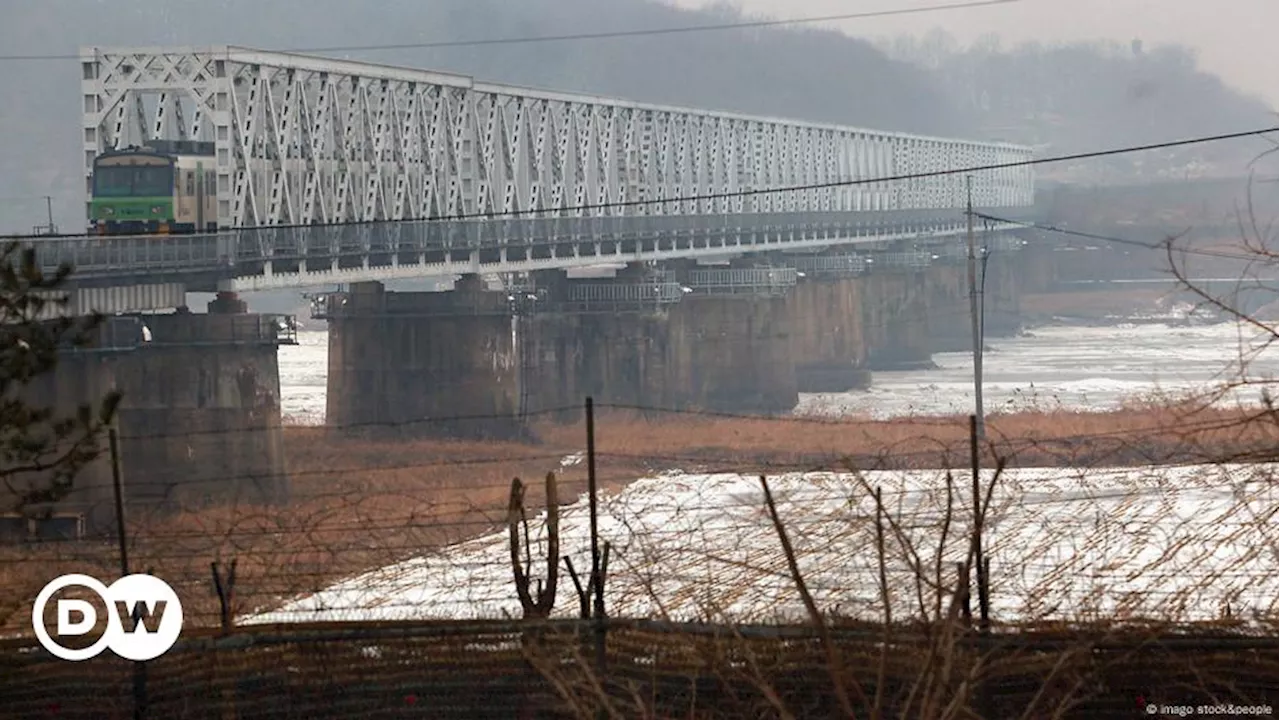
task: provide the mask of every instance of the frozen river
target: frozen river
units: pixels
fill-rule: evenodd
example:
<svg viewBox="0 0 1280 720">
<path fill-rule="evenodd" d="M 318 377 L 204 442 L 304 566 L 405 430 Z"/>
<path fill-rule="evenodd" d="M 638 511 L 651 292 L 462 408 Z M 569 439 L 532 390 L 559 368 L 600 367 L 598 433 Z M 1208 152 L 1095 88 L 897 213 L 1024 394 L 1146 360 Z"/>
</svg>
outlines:
<svg viewBox="0 0 1280 720">
<path fill-rule="evenodd" d="M 984 359 L 984 403 L 989 412 L 1025 407 L 1033 403 L 1050 407 L 1100 410 L 1118 406 L 1123 400 L 1160 391 L 1176 391 L 1205 387 L 1238 363 L 1240 343 L 1249 343 L 1236 325 L 1133 324 L 1107 327 L 1044 326 L 1023 337 L 990 339 Z M 869 414 L 880 417 L 966 413 L 972 410 L 972 361 L 968 353 L 935 353 L 936 371 L 875 372 L 872 389 L 847 393 L 802 395 L 798 411 Z M 324 419 L 327 366 L 327 332 L 301 331 L 298 345 L 281 347 L 279 355 L 284 414 L 297 422 L 318 423 Z M 1253 361 L 1250 374 L 1275 379 L 1280 357 L 1274 344 Z"/>
</svg>

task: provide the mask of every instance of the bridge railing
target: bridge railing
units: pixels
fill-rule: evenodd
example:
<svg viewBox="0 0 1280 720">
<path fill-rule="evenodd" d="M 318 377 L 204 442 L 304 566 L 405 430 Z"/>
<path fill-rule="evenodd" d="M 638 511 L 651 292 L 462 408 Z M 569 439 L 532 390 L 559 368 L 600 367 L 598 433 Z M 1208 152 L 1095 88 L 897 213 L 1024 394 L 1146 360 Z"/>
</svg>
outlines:
<svg viewBox="0 0 1280 720">
<path fill-rule="evenodd" d="M 294 316 L 281 314 L 222 314 L 189 315 L 165 314 L 141 318 L 153 334 L 149 344 L 159 347 L 171 345 L 181 346 L 204 345 L 287 345 L 297 344 L 297 324 Z M 199 318 L 199 322 L 187 320 L 194 317 Z"/>
<path fill-rule="evenodd" d="M 882 253 L 877 264 L 883 267 L 897 268 L 920 269 L 929 267 L 934 262 L 934 253 L 926 251 L 913 251 L 909 252 Z"/>
<path fill-rule="evenodd" d="M 539 309 L 560 312 L 620 312 L 654 310 L 678 303 L 684 295 L 683 287 L 677 282 L 653 278 L 635 282 L 620 282 L 594 283 L 574 282 L 569 285 L 566 301 L 545 303 Z"/>
<path fill-rule="evenodd" d="M 21 242 L 36 249 L 41 266 L 49 270 L 69 261 L 81 276 L 123 277 L 159 271 L 179 273 L 215 273 L 226 278 L 266 275 L 262 262 L 274 262 L 273 272 L 292 272 L 287 263 L 307 262 L 309 270 L 320 270 L 355 259 L 379 266 L 390 265 L 393 256 L 398 262 L 429 265 L 463 261 L 475 252 L 484 264 L 500 263 L 499 250 L 511 261 L 564 257 L 566 252 L 603 256 L 634 252 L 679 251 L 702 247 L 726 247 L 739 244 L 782 248 L 795 241 L 844 243 L 852 240 L 870 243 L 963 231 L 963 218 L 950 211 L 846 211 L 667 216 L 575 217 L 441 221 L 410 221 L 352 225 L 278 228 L 262 227 L 200 235 L 107 236 L 25 239 Z"/>
<path fill-rule="evenodd" d="M 92 274 L 104 271 L 177 269 L 190 270 L 230 267 L 236 252 L 236 237 L 231 234 L 195 234 L 189 235 L 115 236 L 93 236 L 62 238 L 47 238 L 23 240 L 23 247 L 35 248 L 37 261 L 41 268 L 49 272 L 65 262 L 74 267 L 78 274 Z"/>
<path fill-rule="evenodd" d="M 698 237 L 759 234 L 778 240 L 863 237 L 961 226 L 956 214 L 937 211 L 895 212 L 851 211 L 845 212 L 702 214 L 675 216 L 563 217 L 513 219 L 433 220 L 327 226 L 279 228 L 261 227 L 237 231 L 237 260 L 246 261 L 324 258 L 384 253 L 451 252 L 506 248 L 530 248 L 555 244 L 607 242 L 612 243 L 658 239 L 671 242 Z"/>
<path fill-rule="evenodd" d="M 797 283 L 798 277 L 797 269 L 790 267 L 762 268 L 725 268 L 690 271 L 689 284 L 692 291 L 697 294 L 750 294 L 774 296 L 783 295 Z"/>
<path fill-rule="evenodd" d="M 71 343 L 64 343 L 60 348 L 60 352 L 76 354 L 97 353 L 110 353 L 134 350 L 146 342 L 143 319 L 136 316 L 113 316 L 103 318 L 103 322 L 88 334 L 87 343 L 77 346 Z"/>
<path fill-rule="evenodd" d="M 855 254 L 840 255 L 796 256 L 787 259 L 788 264 L 800 272 L 818 277 L 848 277 L 861 275 L 867 271 L 870 258 Z"/>
<path fill-rule="evenodd" d="M 107 317 L 91 334 L 87 344 L 77 347 L 67 342 L 60 350 L 72 353 L 103 353 L 129 351 L 146 346 L 156 347 L 206 345 L 297 345 L 297 324 L 295 316 L 279 314 L 209 315 L 194 316 L 203 320 L 197 323 L 183 322 L 192 315 L 151 315 L 127 315 Z"/>
<path fill-rule="evenodd" d="M 664 282 L 660 283 L 636 283 L 616 282 L 614 283 L 575 283 L 569 286 L 569 299 L 575 302 L 596 303 L 594 302 L 611 303 L 647 302 L 664 303 L 677 302 L 682 295 L 681 286 L 677 283 Z"/>
</svg>

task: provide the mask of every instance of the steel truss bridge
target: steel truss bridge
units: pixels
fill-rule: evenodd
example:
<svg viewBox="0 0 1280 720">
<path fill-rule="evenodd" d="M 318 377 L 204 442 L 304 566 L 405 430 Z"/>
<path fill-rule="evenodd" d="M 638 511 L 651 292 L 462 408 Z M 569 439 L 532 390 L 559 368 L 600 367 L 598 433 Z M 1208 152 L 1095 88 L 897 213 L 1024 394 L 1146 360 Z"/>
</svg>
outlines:
<svg viewBox="0 0 1280 720">
<path fill-rule="evenodd" d="M 59 238 L 39 241 L 45 261 L 72 260 L 81 284 L 126 285 L 158 280 L 197 289 L 256 290 L 469 273 L 517 273 L 551 268 L 779 251 L 815 251 L 833 246 L 955 239 L 965 231 L 966 179 L 976 208 L 1015 216 L 1033 203 L 1034 179 L 1030 165 L 891 181 L 886 178 L 1030 160 L 1030 148 L 638 103 L 486 83 L 459 75 L 227 46 L 153 48 L 86 48 L 81 51 L 84 161 L 88 181 L 96 154 L 157 139 L 213 142 L 219 233 L 192 236 Z"/>
</svg>

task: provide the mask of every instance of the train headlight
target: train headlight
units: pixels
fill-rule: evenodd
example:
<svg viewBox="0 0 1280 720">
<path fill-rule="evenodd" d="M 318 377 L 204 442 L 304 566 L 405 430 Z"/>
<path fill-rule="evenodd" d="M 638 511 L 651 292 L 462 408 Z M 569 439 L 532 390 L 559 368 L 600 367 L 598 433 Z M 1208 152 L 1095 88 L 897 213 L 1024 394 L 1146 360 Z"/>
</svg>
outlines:
<svg viewBox="0 0 1280 720">
<path fill-rule="evenodd" d="M 162 213 L 163 208 L 159 206 L 153 206 L 150 210 L 152 214 L 158 215 Z"/>
<path fill-rule="evenodd" d="M 115 214 L 115 208 L 108 206 L 103 208 L 103 215 L 111 216 Z"/>
</svg>

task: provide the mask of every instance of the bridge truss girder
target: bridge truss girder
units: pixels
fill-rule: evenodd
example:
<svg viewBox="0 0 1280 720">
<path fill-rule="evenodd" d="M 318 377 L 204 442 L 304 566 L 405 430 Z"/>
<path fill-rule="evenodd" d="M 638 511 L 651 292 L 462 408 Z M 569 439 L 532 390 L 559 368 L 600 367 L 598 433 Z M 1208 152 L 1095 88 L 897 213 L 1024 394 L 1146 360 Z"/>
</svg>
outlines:
<svg viewBox="0 0 1280 720">
<path fill-rule="evenodd" d="M 86 177 L 96 153 L 156 138 L 210 140 L 215 143 L 219 227 L 237 228 L 371 222 L 536 212 L 541 217 L 658 217 L 729 214 L 935 210 L 964 207 L 965 178 L 953 175 L 745 196 L 733 193 L 902 175 L 1030 159 L 1030 148 L 650 105 L 477 82 L 465 76 L 222 46 L 202 48 L 87 48 L 82 53 Z M 1032 204 L 1033 173 L 1027 166 L 973 173 L 972 190 L 976 207 L 1018 207 Z"/>
</svg>

